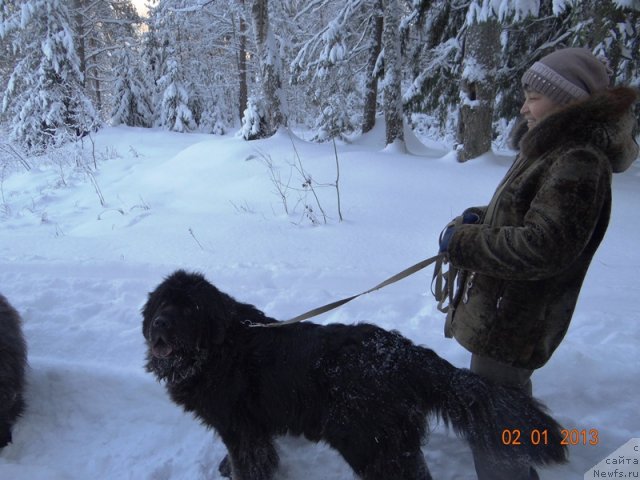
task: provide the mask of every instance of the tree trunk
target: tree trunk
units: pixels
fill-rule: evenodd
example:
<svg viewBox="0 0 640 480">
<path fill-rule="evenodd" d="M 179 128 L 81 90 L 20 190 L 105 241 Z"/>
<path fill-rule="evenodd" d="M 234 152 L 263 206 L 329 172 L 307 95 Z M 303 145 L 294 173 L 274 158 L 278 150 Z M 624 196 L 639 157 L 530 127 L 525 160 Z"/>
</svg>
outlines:
<svg viewBox="0 0 640 480">
<path fill-rule="evenodd" d="M 102 110 L 102 98 L 100 82 L 100 76 L 99 57 L 95 56 L 93 59 L 92 65 L 87 69 L 91 68 L 94 73 L 94 79 L 93 86 L 95 90 L 94 94 L 96 110 L 99 112 Z M 91 50 L 95 51 L 97 48 L 97 44 L 95 38 L 92 37 L 89 42 Z M 87 83 L 85 79 L 85 88 L 87 88 Z"/>
<path fill-rule="evenodd" d="M 239 119 L 242 119 L 244 111 L 247 106 L 248 94 L 247 71 L 247 52 L 246 48 L 247 36 L 247 27 L 244 16 L 244 10 L 245 0 L 239 0 L 240 5 L 239 24 L 239 31 L 238 38 L 239 42 L 238 55 L 238 85 L 239 89 L 238 94 Z"/>
<path fill-rule="evenodd" d="M 398 0 L 386 0 L 383 31 L 384 63 L 385 75 L 383 85 L 383 101 L 386 124 L 386 144 L 390 145 L 396 141 L 404 142 L 403 127 L 403 114 L 401 88 L 402 62 L 401 54 L 400 23 L 401 10 Z"/>
<path fill-rule="evenodd" d="M 372 18 L 372 35 L 370 45 L 370 51 L 367 63 L 366 70 L 365 98 L 363 119 L 362 134 L 372 130 L 375 125 L 375 120 L 377 111 L 378 77 L 375 71 L 376 64 L 380 54 L 382 46 L 383 20 L 383 13 L 381 1 L 378 1 L 375 7 L 377 11 Z"/>
<path fill-rule="evenodd" d="M 461 93 L 462 103 L 459 114 L 457 160 L 462 162 L 475 158 L 491 150 L 492 134 L 492 121 L 494 104 L 496 92 L 495 79 L 498 64 L 500 48 L 500 26 L 495 19 L 482 22 L 475 22 L 469 25 L 464 52 L 464 67 L 461 83 Z"/>
<path fill-rule="evenodd" d="M 81 86 L 86 87 L 86 56 L 85 41 L 84 18 L 82 10 L 84 5 L 82 0 L 75 0 L 73 3 L 73 8 L 75 11 L 75 34 L 74 42 L 76 46 L 77 54 L 80 61 L 80 70 L 83 77 Z"/>
<path fill-rule="evenodd" d="M 264 130 L 256 138 L 263 138 L 273 135 L 280 126 L 286 126 L 287 122 L 286 116 L 283 112 L 282 89 L 279 72 L 280 68 L 280 62 L 275 39 L 270 25 L 268 11 L 268 0 L 253 0 L 252 9 L 252 15 L 257 51 L 259 59 L 261 74 L 261 88 L 265 106 Z"/>
</svg>

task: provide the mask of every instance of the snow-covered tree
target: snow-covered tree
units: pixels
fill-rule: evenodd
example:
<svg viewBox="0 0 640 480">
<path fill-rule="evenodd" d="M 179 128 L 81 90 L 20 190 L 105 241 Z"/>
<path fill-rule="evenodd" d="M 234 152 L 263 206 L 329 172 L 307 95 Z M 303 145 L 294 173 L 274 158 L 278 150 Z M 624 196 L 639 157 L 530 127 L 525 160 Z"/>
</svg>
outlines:
<svg viewBox="0 0 640 480">
<path fill-rule="evenodd" d="M 3 35 L 3 32 L 0 32 L 0 92 L 4 92 L 7 86 L 9 78 L 13 70 L 15 63 L 15 55 L 10 40 L 7 35 Z M 16 7 L 12 1 L 10 5 L 7 1 L 0 0 L 0 8 L 4 9 L 0 11 L 0 29 L 4 24 L 5 20 L 11 16 L 12 9 Z M 6 116 L 0 107 L 0 123 L 6 120 Z"/>
<path fill-rule="evenodd" d="M 2 110 L 11 114 L 11 134 L 13 138 L 30 148 L 40 148 L 75 138 L 95 129 L 99 122 L 95 109 L 83 90 L 83 78 L 75 49 L 70 15 L 65 0 L 23 0 L 18 2 L 21 10 L 3 18 L 0 28 L 3 37 L 10 37 L 16 56 L 16 62 L 3 97 Z M 0 10 L 4 10 L 4 5 L 0 5 Z"/>
<path fill-rule="evenodd" d="M 615 83 L 633 83 L 640 75 L 640 1 L 619 1 L 598 2 L 594 1 L 578 2 L 569 11 L 568 19 L 574 26 L 572 30 L 572 44 L 590 47 L 596 55 L 606 59 Z"/>
<path fill-rule="evenodd" d="M 472 103 L 469 87 L 474 82 L 467 76 L 477 71 L 470 63 L 474 32 L 471 26 L 476 20 L 496 19 L 499 29 L 499 40 L 496 45 L 494 32 L 493 48 L 487 41 L 480 41 L 480 53 L 493 51 L 498 57 L 495 70 L 490 68 L 486 70 L 492 77 L 496 92 L 492 118 L 494 131 L 484 130 L 484 146 L 498 133 L 503 140 L 506 121 L 516 118 L 522 102 L 521 76 L 532 63 L 555 49 L 570 46 L 585 46 L 607 59 L 618 82 L 635 84 L 639 82 L 638 68 L 640 61 L 638 54 L 640 25 L 638 7 L 622 0 L 529 0 L 525 1 L 505 0 L 489 0 L 469 2 L 465 0 L 415 0 L 408 21 L 411 31 L 407 44 L 406 65 L 414 81 L 404 92 L 405 110 L 412 112 L 424 112 L 437 118 L 442 129 L 451 132 L 454 124 L 461 129 L 467 128 L 472 119 L 461 114 L 465 104 Z M 479 139 L 474 133 L 472 141 Z"/>
<path fill-rule="evenodd" d="M 336 136 L 348 133 L 356 127 L 355 120 L 366 118 L 367 126 L 362 125 L 362 131 L 369 131 L 375 122 L 378 100 L 378 81 L 381 71 L 380 53 L 382 49 L 383 7 L 381 0 L 349 0 L 340 2 L 312 2 L 296 18 L 300 20 L 309 17 L 309 30 L 298 42 L 296 55 L 290 63 L 294 82 L 311 93 L 307 97 L 317 109 L 314 128 L 318 129 L 318 138 L 327 139 L 326 135 Z M 318 22 L 318 18 L 327 20 Z M 340 131 L 338 125 L 345 129 Z"/>
<path fill-rule="evenodd" d="M 240 132 L 241 137 L 247 140 L 259 139 L 265 130 L 266 116 L 264 103 L 262 97 L 258 97 L 250 96 L 247 102 L 247 106 L 243 113 L 242 122 L 242 126 Z"/>
<path fill-rule="evenodd" d="M 115 108 L 111 116 L 111 123 L 115 125 L 124 124 L 130 126 L 138 126 L 147 127 L 151 126 L 153 118 L 151 99 L 149 95 L 150 89 L 146 82 L 147 78 L 142 72 L 140 59 L 130 46 L 126 45 L 117 56 L 116 69 L 114 73 L 116 79 L 113 94 Z"/>
<path fill-rule="evenodd" d="M 411 112 L 426 112 L 436 118 L 441 129 L 445 131 L 456 117 L 459 103 L 459 80 L 462 67 L 463 47 L 466 32 L 465 26 L 467 0 L 424 0 L 414 2 L 414 9 L 407 17 L 406 24 L 411 27 L 411 34 L 407 43 L 407 62 L 411 83 L 403 93 L 405 108 Z"/>
<path fill-rule="evenodd" d="M 211 77 L 212 81 L 207 91 L 207 95 L 203 95 L 203 110 L 200 116 L 199 131 L 221 135 L 227 132 L 229 128 L 233 123 L 233 109 L 229 104 L 231 98 L 228 98 L 224 89 L 219 87 L 225 81 L 223 72 L 214 72 Z"/>
<path fill-rule="evenodd" d="M 238 126 L 242 113 L 246 108 L 248 86 L 253 76 L 256 55 L 247 48 L 247 26 L 244 0 L 218 0 L 214 2 L 204 2 L 193 0 L 159 0 L 150 10 L 147 30 L 142 36 L 142 54 L 146 77 L 150 80 L 148 84 L 153 91 L 148 94 L 153 98 L 155 125 L 163 124 L 162 114 L 165 91 L 169 84 L 165 78 L 169 69 L 167 62 L 172 57 L 178 70 L 179 83 L 187 99 L 186 107 L 191 113 L 194 128 L 206 132 L 227 130 L 232 124 Z M 179 91 L 172 88 L 172 95 Z"/>
<path fill-rule="evenodd" d="M 497 94 L 494 109 L 494 119 L 513 119 L 517 114 L 522 104 L 523 96 L 520 80 L 524 72 L 531 64 L 542 56 L 565 44 L 571 38 L 570 27 L 566 11 L 558 11 L 552 0 L 543 0 L 540 4 L 538 16 L 528 16 L 510 24 L 501 31 L 501 54 L 496 79 Z"/>
<path fill-rule="evenodd" d="M 334 94 L 325 99 L 320 115 L 316 119 L 316 123 L 312 126 L 315 133 L 311 140 L 322 142 L 335 138 L 345 138 L 346 134 L 357 130 L 356 122 L 359 102 L 355 92 L 349 93 L 338 87 L 336 80 L 336 76 L 332 74 L 328 79 L 327 83 L 336 86 Z"/>
<path fill-rule="evenodd" d="M 269 11 L 269 0 L 251 0 L 251 15 L 255 42 L 260 71 L 259 84 L 259 92 L 257 96 L 261 97 L 260 103 L 264 103 L 263 116 L 263 121 L 259 124 L 253 123 L 254 127 L 260 125 L 260 130 L 252 137 L 261 138 L 273 135 L 280 126 L 287 126 L 287 103 L 282 87 L 282 65 L 277 42 L 273 29 Z"/>
<path fill-rule="evenodd" d="M 400 32 L 400 24 L 402 15 L 399 0 L 383 0 L 384 10 L 383 42 L 384 56 L 384 72 L 383 86 L 384 110 L 386 125 L 386 144 L 389 145 L 400 141 L 404 146 L 402 93 L 401 89 L 402 75 L 402 58 Z"/>
<path fill-rule="evenodd" d="M 0 91 L 4 91 L 4 112 L 0 116 L 15 137 L 34 145 L 52 140 L 58 133 L 64 137 L 83 133 L 94 114 L 91 102 L 100 114 L 117 122 L 220 133 L 243 120 L 242 132 L 246 138 L 265 137 L 282 125 L 299 124 L 314 129 L 314 139 L 320 141 L 371 129 L 380 111 L 384 111 L 391 132 L 387 140 L 397 138 L 401 118 L 424 119 L 448 141 L 459 128 L 460 158 L 471 158 L 489 147 L 498 132 L 502 142 L 505 125 L 518 114 L 522 96 L 519 78 L 531 63 L 560 46 L 585 46 L 607 59 L 617 82 L 640 84 L 640 2 L 631 0 L 153 0 L 146 29 L 137 30 L 131 0 L 0 0 Z M 133 61 L 119 54 L 126 42 L 130 53 L 141 56 Z M 34 132 L 49 140 L 35 139 Z"/>
<path fill-rule="evenodd" d="M 148 20 L 146 31 L 141 35 L 140 42 L 140 54 L 143 72 L 146 78 L 144 84 L 146 88 L 144 93 L 150 100 L 152 107 L 152 111 L 151 124 L 156 126 L 159 122 L 159 106 L 161 102 L 159 91 L 158 83 L 163 74 L 164 64 L 166 60 L 166 47 L 160 40 L 153 22 L 153 15 L 154 9 L 151 9 L 151 14 Z"/>
<path fill-rule="evenodd" d="M 369 33 L 367 62 L 365 69 L 364 96 L 362 133 L 366 133 L 374 128 L 377 113 L 379 73 L 378 68 L 378 62 L 382 49 L 382 42 L 384 22 L 382 0 L 376 0 L 372 6 L 371 15 L 368 21 L 368 29 Z"/>
<path fill-rule="evenodd" d="M 496 91 L 495 79 L 497 74 L 500 44 L 500 27 L 498 22 L 494 17 L 470 19 L 467 32 L 462 74 L 460 84 L 460 94 L 461 102 L 458 126 L 458 138 L 457 159 L 462 162 L 477 157 L 491 149 L 492 139 L 492 127 L 493 113 Z"/>
<path fill-rule="evenodd" d="M 192 111 L 189 107 L 189 95 L 184 85 L 184 77 L 181 71 L 178 63 L 174 58 L 170 57 L 166 63 L 166 73 L 159 81 L 160 90 L 163 91 L 160 115 L 160 126 L 173 131 L 182 132 L 192 130 L 196 128 L 196 124 L 194 120 Z"/>
<path fill-rule="evenodd" d="M 198 96 L 194 94 L 194 86 L 199 78 L 191 68 L 198 60 L 199 49 L 190 50 L 196 37 L 203 35 L 202 24 L 198 22 L 198 30 L 189 24 L 189 9 L 192 5 L 189 0 L 160 0 L 152 10 L 149 21 L 150 34 L 147 38 L 154 41 L 148 45 L 147 55 L 155 77 L 156 91 L 155 103 L 156 125 L 174 131 L 182 132 L 196 129 L 201 111 L 202 111 Z"/>
<path fill-rule="evenodd" d="M 80 70 L 83 75 L 85 91 L 92 100 L 98 111 L 108 114 L 113 110 L 113 102 L 111 96 L 113 89 L 113 70 L 118 67 L 117 63 L 118 57 L 117 52 L 123 48 L 125 43 L 133 44 L 137 35 L 135 26 L 140 24 L 141 20 L 132 4 L 131 0 L 68 0 L 77 54 L 80 62 Z"/>
</svg>

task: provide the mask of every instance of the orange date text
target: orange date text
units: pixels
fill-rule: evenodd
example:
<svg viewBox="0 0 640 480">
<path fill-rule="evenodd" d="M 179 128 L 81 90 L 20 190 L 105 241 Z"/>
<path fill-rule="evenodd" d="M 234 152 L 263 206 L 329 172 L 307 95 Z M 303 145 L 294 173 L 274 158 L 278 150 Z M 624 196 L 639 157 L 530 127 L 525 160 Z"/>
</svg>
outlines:
<svg viewBox="0 0 640 480">
<path fill-rule="evenodd" d="M 524 432 L 519 429 L 503 429 L 501 440 L 504 445 L 518 446 L 524 443 L 535 445 L 547 445 L 551 442 L 548 430 L 544 429 L 534 429 L 529 432 Z M 561 434 L 560 445 L 566 446 L 587 445 L 594 446 L 599 444 L 599 431 L 596 429 L 562 429 Z"/>
</svg>

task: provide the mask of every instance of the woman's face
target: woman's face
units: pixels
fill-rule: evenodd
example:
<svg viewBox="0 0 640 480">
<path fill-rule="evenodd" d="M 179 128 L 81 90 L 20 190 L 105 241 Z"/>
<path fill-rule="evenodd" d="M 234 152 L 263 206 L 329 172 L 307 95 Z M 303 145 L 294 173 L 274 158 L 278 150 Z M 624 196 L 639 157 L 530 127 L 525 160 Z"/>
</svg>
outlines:
<svg viewBox="0 0 640 480">
<path fill-rule="evenodd" d="M 560 107 L 548 97 L 538 92 L 525 90 L 525 100 L 521 109 L 520 112 L 527 121 L 528 129 L 530 130 L 541 120 L 559 108 Z"/>
</svg>

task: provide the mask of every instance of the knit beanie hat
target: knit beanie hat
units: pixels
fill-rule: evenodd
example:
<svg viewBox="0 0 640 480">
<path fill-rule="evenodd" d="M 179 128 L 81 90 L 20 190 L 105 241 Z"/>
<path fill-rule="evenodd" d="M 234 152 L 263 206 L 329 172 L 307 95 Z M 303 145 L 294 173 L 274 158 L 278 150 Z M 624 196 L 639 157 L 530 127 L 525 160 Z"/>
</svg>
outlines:
<svg viewBox="0 0 640 480">
<path fill-rule="evenodd" d="M 598 91 L 606 89 L 609 85 L 609 76 L 607 66 L 586 48 L 568 48 L 555 51 L 536 62 L 526 71 L 522 78 L 522 84 L 525 89 L 537 92 L 547 96 L 557 104 L 562 105 L 577 99 L 583 99 Z"/>
</svg>

